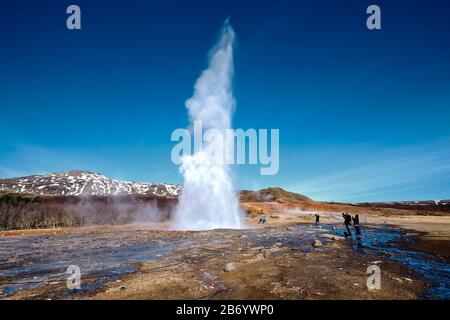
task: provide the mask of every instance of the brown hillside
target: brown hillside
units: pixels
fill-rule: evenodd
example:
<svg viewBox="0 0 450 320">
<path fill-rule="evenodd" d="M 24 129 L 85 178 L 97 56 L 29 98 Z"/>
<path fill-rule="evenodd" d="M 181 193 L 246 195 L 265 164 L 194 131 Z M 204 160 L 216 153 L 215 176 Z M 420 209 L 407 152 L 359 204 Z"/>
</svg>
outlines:
<svg viewBox="0 0 450 320">
<path fill-rule="evenodd" d="M 262 189 L 258 191 L 252 191 L 244 190 L 240 192 L 240 202 L 274 202 L 292 204 L 298 203 L 311 202 L 311 199 L 303 195 L 287 191 L 279 187 L 271 188 Z"/>
<path fill-rule="evenodd" d="M 353 204 L 326 202 L 315 201 L 303 195 L 287 191 L 278 187 L 264 189 L 257 191 L 241 191 L 240 196 L 241 205 L 246 212 L 251 213 L 259 213 L 262 209 L 266 212 L 271 212 L 279 209 L 275 204 L 282 204 L 284 208 L 295 208 L 308 211 L 331 212 L 337 213 L 344 212 L 352 214 L 368 214 L 388 216 L 391 215 L 422 215 L 426 216 L 430 215 L 441 216 L 450 214 L 440 206 L 413 206 L 409 207 L 404 205 L 393 205 L 387 206 L 383 203 L 357 204 Z"/>
</svg>

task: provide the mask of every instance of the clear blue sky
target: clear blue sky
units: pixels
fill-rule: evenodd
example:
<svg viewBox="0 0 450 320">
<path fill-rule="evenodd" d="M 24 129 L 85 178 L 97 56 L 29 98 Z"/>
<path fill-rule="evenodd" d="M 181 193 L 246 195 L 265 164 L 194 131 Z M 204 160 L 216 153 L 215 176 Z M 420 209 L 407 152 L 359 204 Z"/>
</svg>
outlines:
<svg viewBox="0 0 450 320">
<path fill-rule="evenodd" d="M 182 178 L 170 160 L 171 131 L 188 124 L 184 101 L 191 96 L 195 80 L 206 65 L 208 52 L 223 21 L 229 16 L 237 35 L 234 90 L 237 103 L 233 126 L 241 128 L 280 128 L 280 172 L 275 176 L 260 176 L 258 167 L 236 167 L 237 187 L 255 189 L 270 186 L 280 186 L 321 200 L 362 201 L 450 198 L 450 3 L 446 1 L 325 1 L 321 0 L 209 1 L 44 1 L 0 1 L 0 177 L 77 169 L 97 171 L 114 178 L 130 180 L 181 183 Z M 377 3 L 382 9 L 382 30 L 370 31 L 365 27 L 366 7 Z M 71 4 L 80 5 L 82 13 L 82 31 L 66 30 L 66 7 Z"/>
</svg>

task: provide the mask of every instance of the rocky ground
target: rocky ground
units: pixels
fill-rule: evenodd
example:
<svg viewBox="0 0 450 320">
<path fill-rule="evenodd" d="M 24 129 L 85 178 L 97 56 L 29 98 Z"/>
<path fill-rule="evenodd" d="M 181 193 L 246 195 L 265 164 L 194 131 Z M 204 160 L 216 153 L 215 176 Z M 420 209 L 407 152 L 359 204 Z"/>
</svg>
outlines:
<svg viewBox="0 0 450 320">
<path fill-rule="evenodd" d="M 312 225 L 313 213 L 277 210 L 277 214 L 267 211 L 267 224 L 263 227 L 257 224 L 257 216 L 248 215 L 247 222 L 248 230 L 218 230 L 198 232 L 167 231 L 168 224 L 138 225 L 68 229 L 17 231 L 0 233 L 0 297 L 7 299 L 386 299 L 449 298 L 450 268 L 444 258 L 426 248 L 419 248 L 417 240 L 427 234 L 422 230 L 413 231 L 411 220 L 393 221 L 380 217 L 364 217 L 363 238 L 344 239 L 341 221 L 337 213 L 322 214 L 322 226 Z M 67 290 L 65 269 L 72 264 L 80 266 L 82 275 L 81 290 Z M 366 272 L 369 265 L 378 265 L 381 270 L 381 290 L 369 290 L 365 284 L 369 276 Z M 426 220 L 436 234 L 440 232 L 444 246 L 448 244 L 445 230 L 449 230 L 448 220 L 442 218 L 439 223 Z M 423 228 L 426 224 L 422 221 L 418 224 Z M 443 255 L 446 250 L 438 250 Z M 404 227 L 395 226 L 394 222 Z"/>
<path fill-rule="evenodd" d="M 121 283 L 112 283 L 106 286 L 106 290 L 94 296 L 94 299 L 271 299 L 414 299 L 424 287 L 424 281 L 410 274 L 407 269 L 394 264 L 384 263 L 371 257 L 356 254 L 341 240 L 333 240 L 326 237 L 326 233 L 320 236 L 314 230 L 303 237 L 293 235 L 298 229 L 281 228 L 269 234 L 259 233 L 255 239 L 248 240 L 256 235 L 240 232 L 233 234 L 217 231 L 214 237 L 224 239 L 228 244 L 219 245 L 213 242 L 208 245 L 190 248 L 169 258 L 143 263 L 139 274 L 125 277 Z M 368 290 L 366 286 L 367 277 L 366 270 L 369 265 L 377 263 L 383 270 L 383 283 L 382 290 Z M 282 241 L 291 236 L 296 239 L 290 245 Z M 320 238 L 318 248 L 311 245 Z M 259 236 L 265 240 L 260 241 Z"/>
</svg>

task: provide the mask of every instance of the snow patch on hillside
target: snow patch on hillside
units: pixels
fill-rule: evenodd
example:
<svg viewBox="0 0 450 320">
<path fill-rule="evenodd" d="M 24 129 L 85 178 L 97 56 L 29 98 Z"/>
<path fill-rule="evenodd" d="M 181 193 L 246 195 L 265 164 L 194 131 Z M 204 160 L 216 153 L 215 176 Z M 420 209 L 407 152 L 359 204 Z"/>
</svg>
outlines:
<svg viewBox="0 0 450 320">
<path fill-rule="evenodd" d="M 48 195 L 81 196 L 124 195 L 152 195 L 160 197 L 178 197 L 181 191 L 181 186 L 172 184 L 161 183 L 161 184 L 121 181 L 120 180 L 110 179 L 105 176 L 98 173 L 74 170 L 69 172 L 55 173 L 10 179 L 0 179 L 0 191 L 29 194 Z"/>
</svg>

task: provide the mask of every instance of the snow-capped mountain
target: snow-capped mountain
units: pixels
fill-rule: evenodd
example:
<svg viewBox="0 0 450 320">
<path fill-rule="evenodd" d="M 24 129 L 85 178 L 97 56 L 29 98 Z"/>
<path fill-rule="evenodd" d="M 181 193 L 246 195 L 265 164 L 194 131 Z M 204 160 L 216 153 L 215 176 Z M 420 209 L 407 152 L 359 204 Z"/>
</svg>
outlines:
<svg viewBox="0 0 450 320">
<path fill-rule="evenodd" d="M 177 185 L 163 183 L 159 184 L 122 181 L 110 179 L 98 173 L 74 170 L 66 172 L 37 175 L 7 179 L 0 179 L 0 191 L 16 193 L 46 195 L 72 196 L 131 195 L 151 195 L 159 197 L 166 197 L 173 198 L 178 197 L 181 191 L 181 186 Z"/>
</svg>

